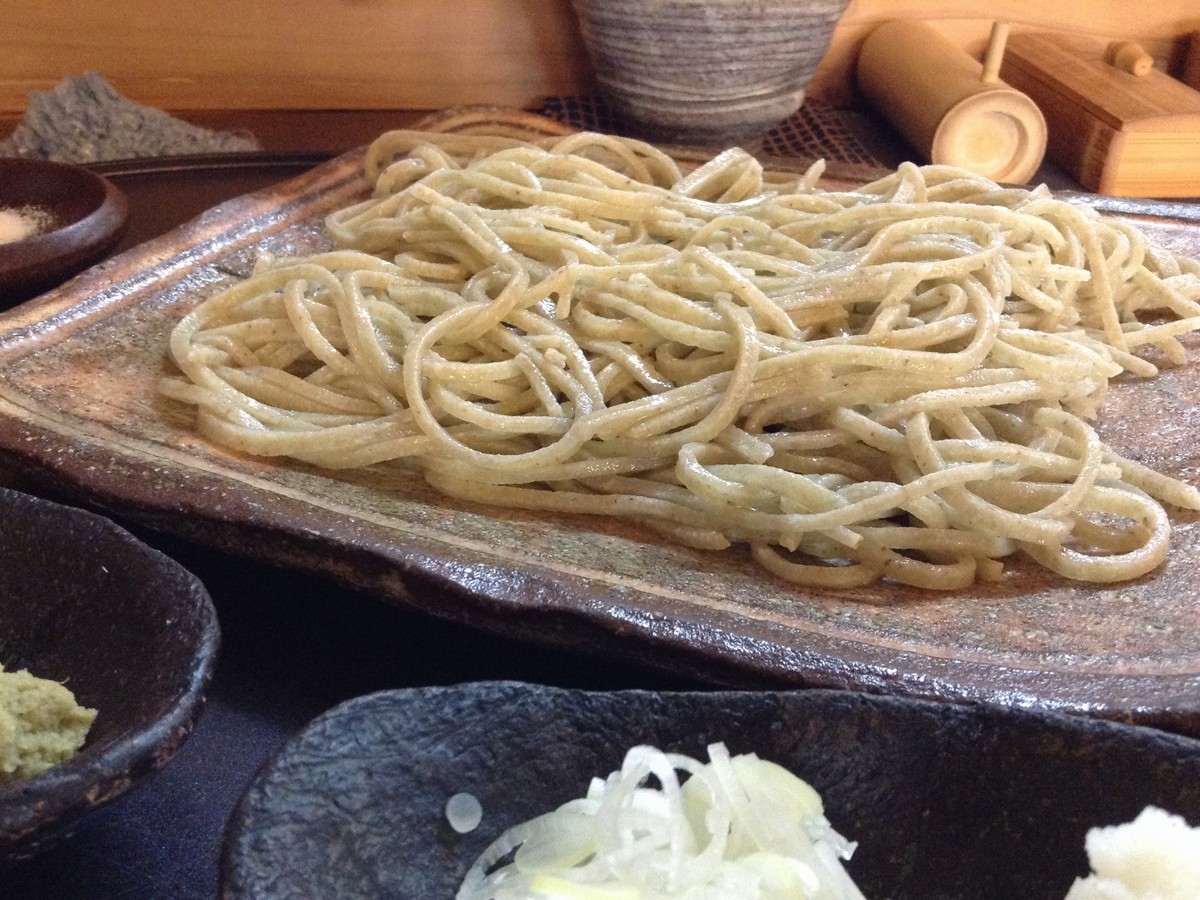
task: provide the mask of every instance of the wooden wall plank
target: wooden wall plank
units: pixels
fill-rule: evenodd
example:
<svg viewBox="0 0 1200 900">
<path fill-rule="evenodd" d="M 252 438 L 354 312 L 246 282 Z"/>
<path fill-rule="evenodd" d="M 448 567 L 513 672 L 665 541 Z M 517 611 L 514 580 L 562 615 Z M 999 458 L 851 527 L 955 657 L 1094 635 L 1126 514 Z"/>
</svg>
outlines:
<svg viewBox="0 0 1200 900">
<path fill-rule="evenodd" d="M 239 109 L 306 108 L 312 109 L 433 108 L 468 102 L 529 106 L 549 94 L 581 92 L 589 71 L 568 0 L 175 0 L 122 0 L 118 3 L 89 0 L 0 0 L 0 111 L 23 109 L 30 90 L 48 90 L 68 75 L 96 69 L 125 95 L 147 104 L 172 109 L 228 108 Z"/>
<path fill-rule="evenodd" d="M 0 113 L 24 110 L 30 90 L 47 90 L 67 76 L 91 69 L 103 73 L 124 95 L 167 109 L 434 109 L 464 102 L 534 107 L 547 95 L 586 92 L 592 79 L 568 0 L 122 0 L 118 3 L 91 0 L 0 0 Z M 936 19 L 940 28 L 973 52 L 983 45 L 991 19 L 1004 18 L 1018 27 L 1053 28 L 1139 40 L 1159 58 L 1174 54 L 1189 33 L 1200 29 L 1200 0 L 1157 0 L 1133 4 L 1123 0 L 988 0 L 851 0 L 809 94 L 844 103 L 854 101 L 853 68 L 858 45 L 873 26 L 892 18 Z"/>
</svg>

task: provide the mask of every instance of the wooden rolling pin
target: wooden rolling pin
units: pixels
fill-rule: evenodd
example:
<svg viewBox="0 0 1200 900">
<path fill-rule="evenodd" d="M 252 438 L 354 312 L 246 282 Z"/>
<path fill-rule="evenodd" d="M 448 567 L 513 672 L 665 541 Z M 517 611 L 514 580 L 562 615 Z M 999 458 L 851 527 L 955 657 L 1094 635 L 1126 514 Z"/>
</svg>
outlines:
<svg viewBox="0 0 1200 900">
<path fill-rule="evenodd" d="M 857 65 L 857 80 L 863 93 L 925 159 L 933 163 L 956 165 L 998 181 L 1023 184 L 1031 179 L 1043 160 L 1047 138 L 1046 122 L 1038 108 L 1028 97 L 997 79 L 1008 26 L 997 22 L 983 63 L 973 58 L 931 26 L 921 22 L 893 21 L 876 28 L 864 41 Z"/>
</svg>

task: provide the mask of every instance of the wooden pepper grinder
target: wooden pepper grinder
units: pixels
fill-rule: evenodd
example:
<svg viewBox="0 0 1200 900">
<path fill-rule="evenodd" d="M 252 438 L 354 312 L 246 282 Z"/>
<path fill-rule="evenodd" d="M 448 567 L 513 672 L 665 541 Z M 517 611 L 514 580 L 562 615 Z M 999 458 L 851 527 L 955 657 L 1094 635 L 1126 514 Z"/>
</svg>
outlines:
<svg viewBox="0 0 1200 900">
<path fill-rule="evenodd" d="M 857 64 L 858 84 L 868 99 L 930 163 L 956 165 L 999 182 L 1024 183 L 1031 179 L 1042 162 L 1047 142 L 1046 122 L 1037 106 L 1026 95 L 1001 82 L 998 77 L 1008 30 L 1007 23 L 996 23 L 982 64 L 929 25 L 921 22 L 893 21 L 876 28 L 864 41 Z"/>
</svg>

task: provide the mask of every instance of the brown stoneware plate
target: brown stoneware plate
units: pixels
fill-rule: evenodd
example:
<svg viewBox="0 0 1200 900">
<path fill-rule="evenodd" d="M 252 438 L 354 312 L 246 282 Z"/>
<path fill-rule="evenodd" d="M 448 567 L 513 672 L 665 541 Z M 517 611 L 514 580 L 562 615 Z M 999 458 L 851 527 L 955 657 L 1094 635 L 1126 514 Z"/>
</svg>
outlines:
<svg viewBox="0 0 1200 900">
<path fill-rule="evenodd" d="M 1130 821 L 1149 803 L 1200 824 L 1200 742 L 1154 730 L 1097 720 L 982 705 L 946 704 L 839 691 L 673 693 L 635 692 L 589 693 L 513 683 L 489 683 L 379 693 L 351 700 L 316 719 L 265 766 L 229 820 L 223 863 L 223 897 L 229 900 L 282 900 L 301 897 L 442 900 L 452 897 L 469 864 L 502 830 L 584 794 L 589 779 L 618 769 L 626 749 L 641 742 L 705 759 L 707 743 L 723 740 L 731 753 L 751 752 L 784 765 L 818 789 L 833 827 L 859 844 L 847 868 L 867 898 L 898 900 L 1062 900 L 1074 879 L 1088 872 L 1083 838 L 1090 827 Z M 459 792 L 473 793 L 484 809 L 480 827 L 462 836 L 450 828 L 443 810 L 449 796 Z"/>
<path fill-rule="evenodd" d="M 36 227 L 32 234 L 19 240 L 0 242 L 0 307 L 13 305 L 59 284 L 102 258 L 118 244 L 128 221 L 128 203 L 121 191 L 108 180 L 82 167 L 37 159 L 0 158 L 0 211 L 19 213 Z"/>
<path fill-rule="evenodd" d="M 166 764 L 188 736 L 213 668 L 219 640 L 218 626 L 210 598 L 198 580 L 173 561 L 102 516 L 0 488 L 0 663 L 9 671 L 26 669 L 36 676 L 66 683 L 81 705 L 98 711 L 84 746 L 73 758 L 31 778 L 0 783 L 0 867 L 30 856 L 65 836 L 83 815 L 117 797 Z"/>
<path fill-rule="evenodd" d="M 191 411 L 161 398 L 156 383 L 172 369 L 166 359 L 168 335 L 175 323 L 202 298 L 247 272 L 258 252 L 301 253 L 328 246 L 320 223 L 325 213 L 365 195 L 360 153 L 349 153 L 270 189 L 223 204 L 163 237 L 109 260 L 41 299 L 0 315 L 0 461 L 75 498 L 198 542 L 333 577 L 412 609 L 529 640 L 652 665 L 719 685 L 841 687 L 939 699 L 980 699 L 1129 720 L 1200 735 L 1200 517 L 1176 515 L 1170 560 L 1161 571 L 1138 581 L 1106 587 L 1080 586 L 1014 561 L 1007 579 L 949 595 L 883 585 L 851 592 L 815 592 L 774 580 L 739 552 L 705 553 L 675 546 L 635 528 L 594 518 L 543 515 L 453 501 L 437 495 L 400 465 L 334 473 L 282 460 L 252 459 L 220 449 L 195 435 Z M 1165 472 L 1195 481 L 1200 470 L 1200 369 L 1194 364 L 1166 372 L 1150 384 L 1115 384 L 1109 391 L 1101 434 L 1120 451 Z M 1200 223 L 1170 208 L 1144 204 L 1120 212 L 1178 251 L 1200 258 Z"/>
</svg>

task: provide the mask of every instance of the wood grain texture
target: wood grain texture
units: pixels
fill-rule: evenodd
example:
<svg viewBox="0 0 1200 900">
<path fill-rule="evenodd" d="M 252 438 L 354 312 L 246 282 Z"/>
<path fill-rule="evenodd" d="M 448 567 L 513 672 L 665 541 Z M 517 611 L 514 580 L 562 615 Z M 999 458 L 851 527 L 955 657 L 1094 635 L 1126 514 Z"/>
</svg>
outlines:
<svg viewBox="0 0 1200 900">
<path fill-rule="evenodd" d="M 1139 76 L 1117 69 L 1106 60 L 1106 45 L 1102 41 L 1076 36 L 1066 38 L 1052 33 L 1023 33 L 1011 40 L 1002 71 L 1005 80 L 1032 98 L 1041 109 L 1049 125 L 1048 154 L 1085 187 L 1099 193 L 1117 196 L 1197 196 L 1200 192 L 1200 93 L 1156 69 Z"/>
<path fill-rule="evenodd" d="M 98 70 L 121 92 L 142 103 L 170 109 L 432 109 L 463 102 L 529 106 L 552 93 L 578 93 L 589 71 L 568 0 L 458 0 L 449 8 L 439 0 L 206 0 L 202 2 L 131 0 L 117 4 L 78 0 L 5 4 L 0 35 L 0 110 L 23 110 L 30 90 L 48 90 L 67 75 Z"/>
<path fill-rule="evenodd" d="M 887 118 L 922 156 L 923 161 L 959 166 L 996 181 L 1023 184 L 1034 176 L 1044 157 L 1047 125 L 1037 107 L 1027 97 L 985 74 L 984 66 L 927 23 L 894 21 L 873 30 L 864 41 L 856 69 L 859 85 L 875 109 Z"/>
<path fill-rule="evenodd" d="M 167 109 L 435 109 L 461 102 L 531 107 L 548 95 L 569 95 L 590 89 L 592 76 L 568 0 L 343 0 L 166 0 L 124 0 L 120 4 L 78 0 L 5 2 L 0 30 L 0 112 L 24 110 L 29 91 L 49 89 L 64 77 L 90 69 L 100 71 L 123 93 L 138 101 Z M 972 54 L 981 53 L 993 19 L 1005 19 L 1018 28 L 1059 29 L 1114 39 L 1137 39 L 1155 58 L 1182 58 L 1187 34 L 1200 28 L 1200 1 L 1174 0 L 1136 4 L 1099 0 L 1044 4 L 1021 0 L 996 0 L 983 9 L 975 0 L 853 0 L 836 30 L 830 49 L 809 86 L 809 95 L 832 101 L 855 101 L 853 69 L 858 47 L 870 29 L 893 18 L 930 20 Z"/>
<path fill-rule="evenodd" d="M 972 55 L 981 58 L 993 21 L 1011 22 L 1013 34 L 1028 30 L 1054 30 L 1111 39 L 1137 40 L 1155 59 L 1174 61 L 1182 55 L 1188 32 L 1200 28 L 1200 3 L 1195 0 L 1164 0 L 1152 3 L 1126 3 L 1119 0 L 1075 0 L 1057 3 L 1041 3 L 1028 0 L 992 0 L 985 4 L 963 0 L 853 0 L 836 31 L 827 54 L 809 86 L 809 94 L 831 102 L 858 103 L 853 72 L 859 47 L 870 30 L 892 19 L 928 21 Z"/>
</svg>

